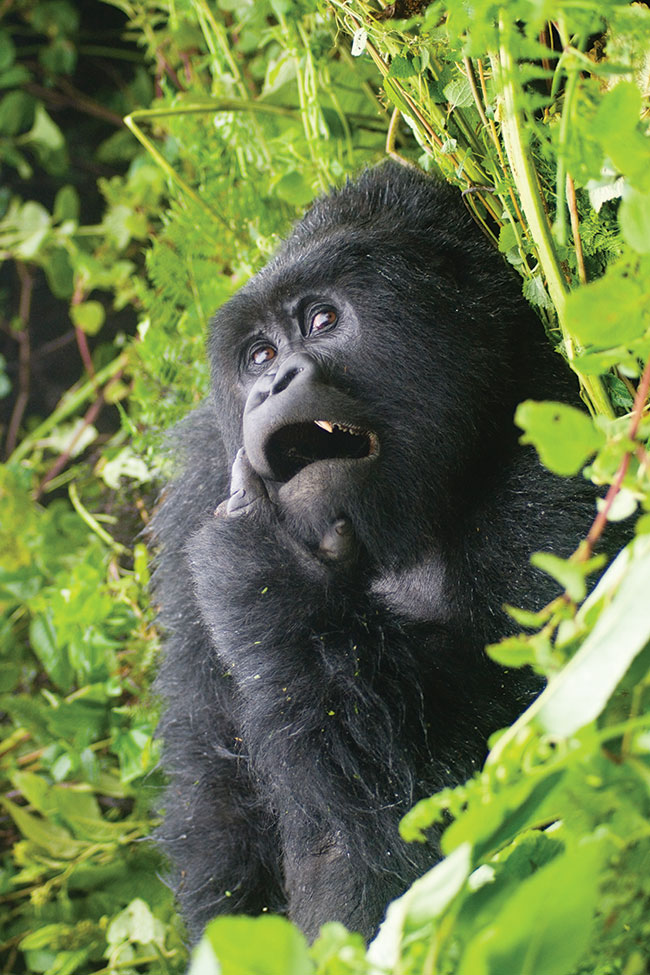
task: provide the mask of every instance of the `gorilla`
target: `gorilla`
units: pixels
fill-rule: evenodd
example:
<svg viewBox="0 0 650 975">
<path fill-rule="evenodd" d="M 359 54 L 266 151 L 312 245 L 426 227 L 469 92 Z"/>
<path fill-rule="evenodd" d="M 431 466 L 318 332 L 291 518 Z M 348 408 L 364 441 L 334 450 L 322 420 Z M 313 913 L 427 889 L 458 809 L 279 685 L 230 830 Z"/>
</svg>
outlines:
<svg viewBox="0 0 650 975">
<path fill-rule="evenodd" d="M 209 341 L 211 395 L 173 432 L 180 463 L 153 522 L 159 553 L 154 585 L 167 643 L 157 685 L 166 706 L 160 725 L 168 784 L 158 837 L 174 869 L 173 883 L 192 938 L 217 913 L 286 913 L 313 939 L 322 923 L 333 919 L 372 937 L 388 903 L 441 856 L 435 829 L 426 844 L 406 844 L 398 834 L 399 820 L 417 799 L 468 778 L 483 763 L 488 735 L 511 722 L 541 689 L 530 670 L 505 670 L 489 659 L 483 648 L 514 630 L 503 604 L 538 608 L 557 594 L 553 581 L 529 565 L 537 549 L 568 556 L 592 522 L 595 492 L 585 479 L 557 479 L 541 467 L 532 448 L 520 445 L 512 414 L 523 398 L 577 400 L 573 379 L 522 296 L 519 280 L 488 245 L 455 191 L 416 170 L 387 162 L 315 203 L 266 267 L 216 313 Z"/>
</svg>

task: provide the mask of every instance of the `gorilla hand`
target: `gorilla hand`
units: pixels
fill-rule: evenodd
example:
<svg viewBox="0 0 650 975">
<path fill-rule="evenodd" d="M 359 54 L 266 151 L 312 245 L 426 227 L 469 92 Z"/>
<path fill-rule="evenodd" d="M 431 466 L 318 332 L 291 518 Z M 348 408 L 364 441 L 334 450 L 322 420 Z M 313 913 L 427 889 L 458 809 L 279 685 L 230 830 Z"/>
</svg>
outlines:
<svg viewBox="0 0 650 975">
<path fill-rule="evenodd" d="M 219 504 L 215 512 L 216 516 L 222 518 L 238 518 L 259 512 L 265 507 L 273 504 L 264 482 L 251 465 L 243 447 L 237 452 L 231 473 L 230 496 Z M 323 532 L 315 549 L 315 555 L 327 562 L 348 565 L 354 561 L 358 553 L 358 545 L 351 522 L 346 516 L 337 517 Z"/>
<path fill-rule="evenodd" d="M 248 514 L 269 502 L 268 494 L 262 480 L 252 467 L 246 455 L 244 448 L 240 448 L 236 455 L 231 474 L 230 496 L 219 504 L 215 512 L 215 516 L 233 518 Z"/>
</svg>

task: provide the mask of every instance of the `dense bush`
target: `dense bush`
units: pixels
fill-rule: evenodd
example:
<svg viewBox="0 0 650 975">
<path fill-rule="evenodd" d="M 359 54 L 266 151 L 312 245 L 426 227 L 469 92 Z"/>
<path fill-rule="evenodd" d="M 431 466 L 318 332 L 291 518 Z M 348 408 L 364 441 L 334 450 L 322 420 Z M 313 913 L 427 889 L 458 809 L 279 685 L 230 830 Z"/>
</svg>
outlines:
<svg viewBox="0 0 650 975">
<path fill-rule="evenodd" d="M 528 712 L 495 740 L 484 771 L 464 786 L 420 803 L 402 824 L 413 842 L 432 821 L 451 814 L 443 861 L 389 909 L 387 923 L 367 954 L 358 937 L 330 924 L 312 950 L 282 918 L 222 919 L 213 923 L 193 965 L 196 975 L 220 971 L 338 975 L 387 971 L 467 975 L 644 975 L 650 955 L 650 602 L 650 422 L 647 405 L 650 376 L 650 8 L 617 0 L 463 5 L 284 0 L 10 0 L 0 4 L 0 190 L 1 316 L 0 399 L 6 464 L 0 470 L 1 791 L 0 948 L 5 972 L 181 972 L 187 960 L 156 852 L 145 842 L 157 789 L 155 707 L 148 693 L 158 639 L 146 595 L 147 557 L 140 540 L 166 463 L 160 432 L 200 400 L 207 386 L 202 344 L 209 313 L 267 259 L 277 238 L 314 195 L 388 149 L 456 183 L 487 235 L 522 275 L 522 287 L 580 380 L 589 415 L 556 405 L 525 403 L 517 420 L 549 468 L 564 476 L 581 470 L 609 489 L 589 537 L 568 562 L 540 553 L 537 564 L 560 581 L 565 595 L 536 615 L 512 609 L 525 634 L 489 651 L 511 667 L 529 663 L 549 678 L 548 688 Z M 608 520 L 636 517 L 636 538 L 585 601 L 589 577 L 601 564 L 593 549 Z"/>
</svg>

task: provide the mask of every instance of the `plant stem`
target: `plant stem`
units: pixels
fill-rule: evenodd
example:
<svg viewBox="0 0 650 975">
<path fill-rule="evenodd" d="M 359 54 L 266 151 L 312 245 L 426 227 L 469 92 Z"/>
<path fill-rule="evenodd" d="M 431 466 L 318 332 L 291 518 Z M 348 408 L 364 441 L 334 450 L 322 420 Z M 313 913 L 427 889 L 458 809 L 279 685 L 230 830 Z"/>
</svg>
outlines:
<svg viewBox="0 0 650 975">
<path fill-rule="evenodd" d="M 513 179 L 519 195 L 523 211 L 536 247 L 539 260 L 556 312 L 563 339 L 565 353 L 569 363 L 579 377 L 590 404 L 595 412 L 612 418 L 614 413 L 600 378 L 582 374 L 574 361 L 577 350 L 575 340 L 566 327 L 566 298 L 569 290 L 556 251 L 551 227 L 544 206 L 534 165 L 524 135 L 524 122 L 517 103 L 517 93 L 514 82 L 515 70 L 510 50 L 510 35 L 513 28 L 507 25 L 507 17 L 502 9 L 499 22 L 500 42 L 499 53 L 490 55 L 494 74 L 499 81 L 500 95 L 503 109 L 502 134 Z"/>
<path fill-rule="evenodd" d="M 98 387 L 109 380 L 117 373 L 128 365 L 127 353 L 123 353 L 97 373 L 93 380 L 86 383 L 75 391 L 66 395 L 58 407 L 34 430 L 17 446 L 8 459 L 8 463 L 18 463 L 26 457 L 46 435 L 60 423 L 76 412 L 85 401 L 97 394 Z"/>
<path fill-rule="evenodd" d="M 138 110 L 125 117 L 124 123 L 178 188 L 191 199 L 212 218 L 224 224 L 232 233 L 236 229 L 217 211 L 210 207 L 167 161 L 151 139 L 143 132 L 138 123 L 142 121 L 152 122 L 159 119 L 170 118 L 179 118 L 185 115 L 196 114 L 216 114 L 220 112 L 229 112 L 248 111 L 300 119 L 300 113 L 283 107 L 270 104 L 233 98 L 217 98 L 198 104 L 182 104 L 175 107 L 168 107 Z"/>
</svg>

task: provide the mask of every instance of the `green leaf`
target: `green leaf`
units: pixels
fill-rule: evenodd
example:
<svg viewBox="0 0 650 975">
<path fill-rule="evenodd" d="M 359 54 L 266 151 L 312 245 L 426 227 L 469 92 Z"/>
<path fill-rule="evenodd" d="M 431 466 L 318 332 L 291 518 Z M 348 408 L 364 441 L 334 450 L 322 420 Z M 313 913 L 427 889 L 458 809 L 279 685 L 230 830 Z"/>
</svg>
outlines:
<svg viewBox="0 0 650 975">
<path fill-rule="evenodd" d="M 454 78 L 451 82 L 444 87 L 443 91 L 451 109 L 467 107 L 474 105 L 474 100 L 471 87 L 468 80 L 465 76 L 459 76 Z"/>
<path fill-rule="evenodd" d="M 225 917 L 217 919 L 208 924 L 203 940 L 212 950 L 218 962 L 220 975 L 311 975 L 315 967 L 310 959 L 305 938 L 288 920 L 277 916 L 263 915 L 255 918 L 245 917 Z M 193 962 L 188 975 L 204 975 L 208 970 L 203 963 L 200 970 Z"/>
<path fill-rule="evenodd" d="M 569 559 L 562 559 L 550 553 L 539 552 L 532 555 L 530 560 L 532 565 L 556 579 L 567 592 L 571 599 L 576 602 L 581 602 L 586 594 L 586 579 L 589 574 L 603 565 L 603 557 L 597 557 L 586 562 L 576 562 Z"/>
<path fill-rule="evenodd" d="M 503 667 L 522 667 L 535 662 L 536 656 L 534 649 L 527 637 L 509 637 L 496 644 L 491 644 L 485 649 L 489 656 Z"/>
<path fill-rule="evenodd" d="M 65 185 L 56 194 L 53 212 L 53 221 L 56 223 L 62 223 L 65 221 L 78 221 L 79 218 L 80 206 L 79 196 L 74 186 L 70 185 Z"/>
<path fill-rule="evenodd" d="M 548 819 L 556 815 L 555 804 L 557 793 L 563 782 L 565 774 L 564 770 L 541 769 L 536 775 L 528 774 L 505 789 L 491 794 L 489 802 L 470 803 L 466 811 L 457 816 L 444 834 L 442 843 L 443 851 L 448 852 L 465 843 L 472 843 L 474 862 L 480 857 L 492 853 L 514 839 L 518 833 L 538 823 L 540 806 L 545 804 Z M 548 817 L 548 809 L 553 811 Z"/>
<path fill-rule="evenodd" d="M 0 101 L 0 133 L 11 136 L 17 134 L 32 124 L 34 116 L 34 98 L 21 91 L 10 91 Z"/>
<path fill-rule="evenodd" d="M 604 434 L 595 427 L 590 417 L 581 411 L 565 404 L 547 401 L 541 402 L 527 400 L 519 405 L 515 414 L 515 421 L 525 432 L 521 439 L 523 444 L 533 444 L 537 450 L 542 462 L 550 471 L 565 476 L 574 475 L 580 470 L 587 460 L 603 443 L 605 439 Z"/>
<path fill-rule="evenodd" d="M 298 208 L 306 206 L 313 199 L 314 193 L 312 188 L 305 179 L 302 173 L 295 170 L 284 175 L 275 186 L 275 190 L 280 198 L 285 200 L 293 206 Z"/>
<path fill-rule="evenodd" d="M 389 905 L 386 917 L 368 951 L 368 960 L 382 970 L 392 970 L 397 966 L 404 938 L 417 932 L 419 938 L 431 933 L 434 923 L 461 890 L 470 872 L 471 866 L 471 845 L 467 843 L 461 845 L 442 861 L 416 881 L 406 893 Z"/>
<path fill-rule="evenodd" d="M 537 307 L 549 310 L 553 309 L 554 307 L 543 280 L 541 274 L 536 274 L 525 280 L 523 286 L 523 293 L 525 298 L 533 305 Z"/>
<path fill-rule="evenodd" d="M 647 302 L 641 282 L 626 274 L 623 267 L 620 274 L 613 265 L 603 277 L 570 293 L 566 301 L 566 322 L 569 330 L 581 344 L 605 347 L 617 346 L 641 337 L 645 333 L 648 323 L 643 317 L 647 312 Z"/>
<path fill-rule="evenodd" d="M 559 738 L 568 737 L 599 716 L 632 662 L 650 640 L 650 601 L 648 597 L 648 580 L 650 576 L 650 537 L 644 535 L 637 538 L 618 558 L 603 577 L 590 599 L 599 599 L 599 590 L 609 588 L 612 579 L 617 580 L 617 587 L 610 603 L 606 605 L 594 628 L 575 655 L 560 674 L 552 680 L 534 705 L 536 719 L 547 733 Z"/>
<path fill-rule="evenodd" d="M 398 55 L 392 58 L 387 78 L 404 79 L 417 75 L 416 69 L 411 59 Z"/>
<path fill-rule="evenodd" d="M 48 610 L 46 613 L 37 615 L 32 619 L 29 629 L 30 644 L 47 672 L 55 683 L 64 690 L 69 690 L 72 683 L 72 672 L 67 655 L 62 650 L 58 643 L 55 629 L 52 620 L 52 615 Z"/>
<path fill-rule="evenodd" d="M 4 72 L 13 64 L 15 57 L 15 46 L 8 32 L 4 30 L 0 32 L 0 72 Z"/>
<path fill-rule="evenodd" d="M 58 247 L 49 253 L 44 264 L 44 268 L 50 289 L 56 298 L 68 299 L 73 295 L 74 274 L 68 253 L 62 247 Z"/>
<path fill-rule="evenodd" d="M 639 127 L 642 109 L 642 99 L 640 91 L 632 81 L 620 81 L 603 96 L 595 118 L 595 130 L 605 152 L 617 168 L 622 173 L 641 191 L 650 192 L 650 139 L 641 132 Z"/>
<path fill-rule="evenodd" d="M 187 975 L 221 975 L 221 968 L 216 958 L 213 950 L 207 938 L 203 937 L 192 953 L 191 965 Z"/>
<path fill-rule="evenodd" d="M 105 319 L 105 312 L 103 307 L 100 302 L 91 300 L 71 306 L 70 313 L 73 323 L 88 335 L 96 335 L 99 331 Z"/>
<path fill-rule="evenodd" d="M 514 888 L 511 895 L 489 923 L 464 949 L 458 969 L 458 975 L 568 975 L 584 953 L 590 943 L 599 890 L 598 875 L 609 845 L 608 837 L 599 837 L 581 844 L 570 853 L 557 857 Z"/>
<path fill-rule="evenodd" d="M 43 777 L 35 773 L 23 771 L 15 771 L 10 778 L 14 787 L 20 791 L 23 796 L 34 809 L 41 813 L 47 814 L 52 812 L 56 805 L 51 794 L 51 784 Z"/>
<path fill-rule="evenodd" d="M 33 144 L 49 154 L 63 149 L 65 145 L 65 139 L 59 127 L 54 122 L 41 104 L 37 104 L 32 128 L 24 135 L 24 140 Z"/>
<path fill-rule="evenodd" d="M 107 943 L 112 946 L 126 942 L 131 943 L 164 945 L 165 935 L 163 926 L 154 916 L 148 904 L 140 898 L 135 898 L 109 925 L 106 936 Z"/>
<path fill-rule="evenodd" d="M 626 187 L 619 211 L 619 222 L 624 239 L 635 251 L 645 254 L 650 253 L 650 193 L 642 193 L 631 187 Z M 647 163 L 650 167 L 650 156 Z"/>
<path fill-rule="evenodd" d="M 23 808 L 18 806 L 6 797 L 0 797 L 0 801 L 8 811 L 18 828 L 25 838 L 31 841 L 47 853 L 58 859 L 69 860 L 79 855 L 83 848 L 84 844 L 75 840 L 67 830 L 57 825 L 48 819 L 41 819 L 29 813 Z"/>
<path fill-rule="evenodd" d="M 337 922 L 329 922 L 322 926 L 320 933 L 310 950 L 310 955 L 316 963 L 318 975 L 352 975 L 366 971 L 366 948 L 364 939 L 360 934 L 348 931 L 343 925 Z"/>
</svg>

